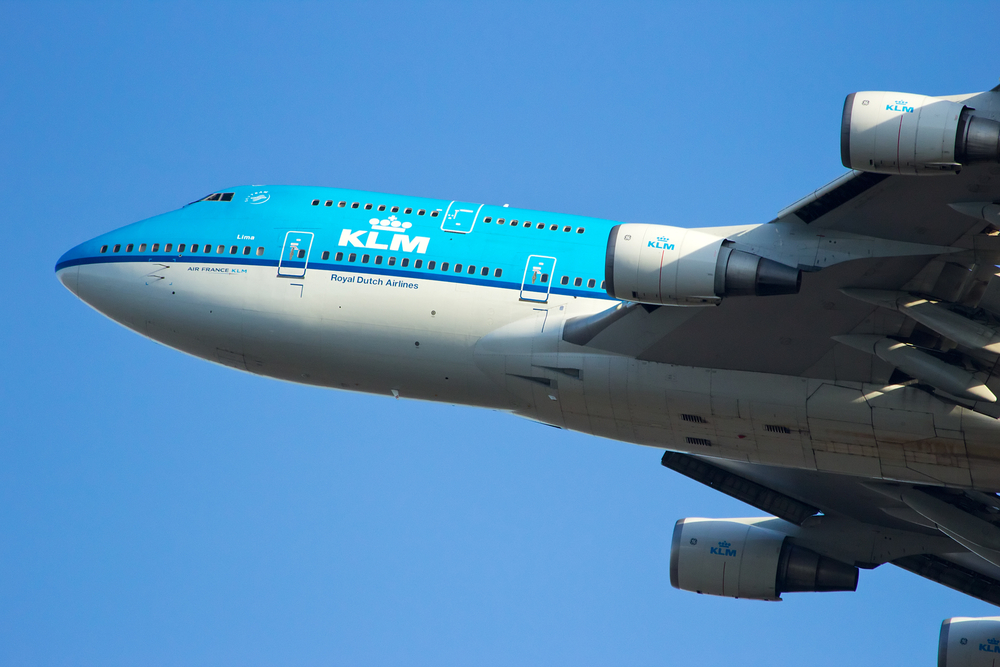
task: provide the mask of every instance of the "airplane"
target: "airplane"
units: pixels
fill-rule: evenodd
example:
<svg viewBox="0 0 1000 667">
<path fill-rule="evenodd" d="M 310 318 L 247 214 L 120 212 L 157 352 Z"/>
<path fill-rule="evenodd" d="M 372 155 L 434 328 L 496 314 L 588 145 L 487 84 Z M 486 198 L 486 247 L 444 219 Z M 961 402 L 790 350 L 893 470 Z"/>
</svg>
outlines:
<svg viewBox="0 0 1000 667">
<path fill-rule="evenodd" d="M 856 92 L 845 100 L 840 137 L 845 174 L 761 223 L 695 228 L 608 220 L 478 203 L 309 186 L 242 186 L 220 190 L 180 208 L 97 236 L 67 251 L 54 267 L 61 284 L 97 311 L 146 337 L 196 356 L 246 372 L 321 387 L 496 409 L 552 426 L 664 450 L 662 465 L 767 513 L 754 518 L 681 518 L 674 527 L 668 569 L 675 589 L 735 598 L 778 600 L 788 592 L 856 591 L 860 571 L 891 564 L 987 602 L 1000 606 L 1000 253 L 1000 85 L 988 92 L 940 97 L 894 92 Z M 939 639 L 940 666 L 991 665 L 1000 651 L 1000 617 L 944 620 Z"/>
</svg>

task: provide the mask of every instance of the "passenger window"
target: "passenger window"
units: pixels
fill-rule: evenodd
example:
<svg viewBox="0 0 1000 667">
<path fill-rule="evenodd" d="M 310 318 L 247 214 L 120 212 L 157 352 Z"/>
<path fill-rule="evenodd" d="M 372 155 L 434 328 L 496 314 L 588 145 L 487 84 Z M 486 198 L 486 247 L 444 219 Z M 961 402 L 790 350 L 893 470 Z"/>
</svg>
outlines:
<svg viewBox="0 0 1000 667">
<path fill-rule="evenodd" d="M 422 216 L 425 215 L 425 209 L 419 209 L 417 213 L 418 216 Z"/>
<path fill-rule="evenodd" d="M 390 256 L 388 259 L 388 263 L 387 261 L 388 266 L 395 266 L 396 262 L 396 258 L 394 256 Z"/>
<path fill-rule="evenodd" d="M 341 252 L 337 252 L 335 256 L 335 261 L 339 262 L 343 260 L 343 253 Z"/>
<path fill-rule="evenodd" d="M 487 267 L 482 267 L 481 271 L 481 275 L 484 276 L 488 276 L 489 272 L 489 268 Z"/>
<path fill-rule="evenodd" d="M 515 219 L 510 221 L 510 226 L 515 227 L 517 227 L 519 223 L 518 224 L 518 220 Z"/>
<path fill-rule="evenodd" d="M 306 249 L 300 249 L 298 252 L 298 258 L 300 259 L 305 258 L 306 253 Z"/>
<path fill-rule="evenodd" d="M 543 229 L 545 228 L 545 224 L 543 223 L 537 223 L 536 228 L 539 229 Z"/>
<path fill-rule="evenodd" d="M 418 269 L 422 268 L 423 260 L 421 259 L 417 259 L 416 261 L 415 259 L 414 267 Z"/>
<path fill-rule="evenodd" d="M 351 262 L 355 262 L 357 257 L 356 253 L 351 253 L 348 257 L 348 261 Z"/>
<path fill-rule="evenodd" d="M 370 203 L 366 203 L 364 207 L 365 210 L 371 210 L 373 207 L 374 206 Z"/>
<path fill-rule="evenodd" d="M 186 251 L 185 250 L 186 245 L 184 244 L 179 244 L 178 247 L 178 253 L 182 253 Z M 117 252 L 117 246 L 115 251 Z"/>
<path fill-rule="evenodd" d="M 100 250 L 100 253 L 106 253 L 108 249 L 108 245 L 103 245 Z"/>
<path fill-rule="evenodd" d="M 326 200 L 324 204 L 324 206 L 328 207 L 332 207 L 333 202 L 331 201 L 333 200 Z"/>
<path fill-rule="evenodd" d="M 159 250 L 160 244 L 157 243 L 152 245 L 151 252 L 158 252 Z"/>
<path fill-rule="evenodd" d="M 172 251 L 172 245 L 171 243 L 167 243 L 164 248 L 164 252 L 166 252 L 168 253 Z"/>
<path fill-rule="evenodd" d="M 238 246 L 234 245 L 230 247 L 230 254 L 233 255 L 237 254 L 238 250 Z"/>
<path fill-rule="evenodd" d="M 473 275 L 475 274 L 476 267 L 473 265 L 469 265 L 468 270 L 468 274 Z"/>
<path fill-rule="evenodd" d="M 501 277 L 502 273 L 502 269 L 498 268 L 494 271 L 494 277 Z"/>
<path fill-rule="evenodd" d="M 251 251 L 251 247 L 249 246 L 245 246 L 242 253 L 245 257 L 246 256 L 250 255 Z"/>
<path fill-rule="evenodd" d="M 487 223 L 493 222 L 492 221 L 492 217 L 487 216 L 487 217 L 484 218 L 484 222 Z"/>
<path fill-rule="evenodd" d="M 368 263 L 370 259 L 370 255 L 366 254 L 364 254 L 361 261 L 362 263 L 366 264 Z"/>
<path fill-rule="evenodd" d="M 547 283 L 549 278 L 549 274 L 545 273 L 543 273 L 541 277 L 541 283 Z"/>
<path fill-rule="evenodd" d="M 570 226 L 566 226 L 563 228 L 563 232 L 570 232 L 572 228 Z"/>
<path fill-rule="evenodd" d="M 140 244 L 138 251 L 141 252 L 145 252 L 146 248 L 146 244 L 144 243 L 142 244 Z"/>
<path fill-rule="evenodd" d="M 436 266 L 436 262 L 432 260 L 433 261 L 429 261 L 427 266 L 429 271 L 430 270 L 434 270 L 435 266 Z"/>
<path fill-rule="evenodd" d="M 385 211 L 386 207 L 385 205 L 379 205 L 377 209 L 380 213 L 381 212 Z"/>
<path fill-rule="evenodd" d="M 134 247 L 134 244 L 131 244 L 131 243 L 126 246 L 126 252 L 132 252 Z"/>
<path fill-rule="evenodd" d="M 501 225 L 505 224 L 505 219 L 503 218 L 499 218 L 496 224 Z"/>
<path fill-rule="evenodd" d="M 439 210 L 436 210 L 431 212 L 431 217 L 437 217 L 439 214 Z"/>
<path fill-rule="evenodd" d="M 321 259 L 324 260 L 328 260 L 330 255 L 330 251 L 323 251 L 321 255 Z"/>
<path fill-rule="evenodd" d="M 264 252 L 264 247 L 258 247 L 256 250 L 256 255 L 259 256 L 263 256 Z"/>
<path fill-rule="evenodd" d="M 581 228 L 577 228 L 576 233 L 581 234 L 583 234 L 585 230 L 584 229 L 583 227 L 579 227 Z"/>
<path fill-rule="evenodd" d="M 212 246 L 209 244 L 205 244 L 204 247 L 203 252 L 209 255 L 212 251 Z"/>
<path fill-rule="evenodd" d="M 409 263 L 409 259 L 404 257 L 401 261 L 401 266 L 405 268 L 406 267 L 408 267 Z"/>
<path fill-rule="evenodd" d="M 351 208 L 354 209 L 360 208 L 358 207 L 360 206 L 359 202 L 355 202 L 351 204 Z"/>
<path fill-rule="evenodd" d="M 578 277 L 574 279 L 574 286 L 578 287 L 582 285 L 582 278 Z"/>
<path fill-rule="evenodd" d="M 550 226 L 550 231 L 557 231 L 559 226 L 554 224 Z"/>
<path fill-rule="evenodd" d="M 564 275 L 561 279 L 560 282 L 561 285 L 567 285 L 569 281 L 569 277 Z"/>
<path fill-rule="evenodd" d="M 601 288 L 602 290 L 606 290 L 606 281 L 602 281 L 601 284 Z"/>
<path fill-rule="evenodd" d="M 404 214 L 411 214 L 413 209 L 411 207 L 407 207 L 404 211 Z"/>
<path fill-rule="evenodd" d="M 441 265 L 441 270 L 444 272 L 448 271 L 449 267 L 449 263 L 444 261 Z"/>
<path fill-rule="evenodd" d="M 341 201 L 338 203 L 338 207 L 342 207 L 340 208 L 346 207 L 346 203 L 345 201 Z"/>
<path fill-rule="evenodd" d="M 596 280 L 594 279 L 589 279 L 587 285 L 590 288 L 594 288 L 596 284 Z"/>
<path fill-rule="evenodd" d="M 382 263 L 383 257 L 381 256 L 376 256 L 375 258 L 375 262 L 373 262 L 377 265 L 381 265 Z"/>
<path fill-rule="evenodd" d="M 199 249 L 199 244 L 192 244 L 190 248 L 190 252 L 193 253 L 197 253 Z"/>
<path fill-rule="evenodd" d="M 456 273 L 461 273 L 462 271 L 462 264 L 456 264 L 454 269 Z"/>
<path fill-rule="evenodd" d="M 391 206 L 390 212 L 395 213 L 396 213 L 399 211 L 399 207 L 397 206 L 393 206 L 392 208 Z"/>
<path fill-rule="evenodd" d="M 318 206 L 321 200 L 315 199 L 312 202 L 312 206 Z"/>
</svg>

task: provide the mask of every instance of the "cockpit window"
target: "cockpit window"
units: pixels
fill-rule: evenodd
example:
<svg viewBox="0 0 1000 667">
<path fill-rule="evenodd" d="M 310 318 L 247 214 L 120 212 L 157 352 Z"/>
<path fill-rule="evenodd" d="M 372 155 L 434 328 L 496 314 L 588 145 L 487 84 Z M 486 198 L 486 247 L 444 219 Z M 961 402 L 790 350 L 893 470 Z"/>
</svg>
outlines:
<svg viewBox="0 0 1000 667">
<path fill-rule="evenodd" d="M 192 204 L 204 201 L 217 201 L 228 202 L 232 201 L 235 193 L 231 192 L 227 192 L 225 193 L 213 193 L 201 199 L 191 202 Z"/>
</svg>

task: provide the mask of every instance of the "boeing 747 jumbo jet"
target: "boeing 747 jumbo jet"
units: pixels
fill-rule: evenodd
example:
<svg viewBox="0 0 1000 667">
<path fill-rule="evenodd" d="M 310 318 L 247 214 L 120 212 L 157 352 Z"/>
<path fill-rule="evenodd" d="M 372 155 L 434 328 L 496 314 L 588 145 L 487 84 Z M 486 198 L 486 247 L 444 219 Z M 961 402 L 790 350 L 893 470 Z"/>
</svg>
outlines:
<svg viewBox="0 0 1000 667">
<path fill-rule="evenodd" d="M 770 222 L 698 229 L 622 222 L 482 204 L 319 187 L 255 186 L 227 188 L 178 209 L 98 236 L 68 251 L 55 265 L 59 281 L 94 309 L 145 336 L 198 357 L 251 373 L 318 386 L 499 409 L 543 423 L 665 450 L 662 465 L 768 513 L 764 518 L 683 518 L 674 527 L 669 567 L 671 585 L 685 591 L 775 601 L 788 592 L 855 591 L 860 571 L 890 564 L 1000 606 L 1000 278 L 1000 87 L 984 93 L 939 97 L 893 92 L 859 92 L 846 97 L 840 138 L 845 174 L 783 210 Z M 1000 655 L 999 618 L 946 620 L 941 628 L 939 665 L 991 665 Z"/>
</svg>

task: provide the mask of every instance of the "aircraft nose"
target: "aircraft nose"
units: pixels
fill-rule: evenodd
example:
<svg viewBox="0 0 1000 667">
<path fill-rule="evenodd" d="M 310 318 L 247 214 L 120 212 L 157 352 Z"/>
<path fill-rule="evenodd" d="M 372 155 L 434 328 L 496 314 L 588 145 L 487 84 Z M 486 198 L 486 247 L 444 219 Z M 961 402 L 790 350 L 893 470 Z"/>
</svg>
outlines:
<svg viewBox="0 0 1000 667">
<path fill-rule="evenodd" d="M 79 266 L 76 261 L 82 254 L 82 250 L 81 246 L 77 246 L 62 255 L 56 263 L 55 270 L 57 277 L 64 286 L 75 295 L 78 296 L 79 274 Z"/>
</svg>

